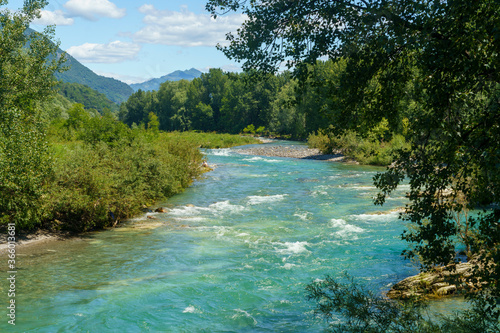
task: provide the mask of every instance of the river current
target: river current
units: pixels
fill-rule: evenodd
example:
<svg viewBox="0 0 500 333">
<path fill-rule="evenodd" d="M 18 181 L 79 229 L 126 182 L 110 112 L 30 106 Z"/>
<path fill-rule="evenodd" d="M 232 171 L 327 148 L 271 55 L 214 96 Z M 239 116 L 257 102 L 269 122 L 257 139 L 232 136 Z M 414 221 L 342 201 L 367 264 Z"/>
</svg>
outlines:
<svg viewBox="0 0 500 333">
<path fill-rule="evenodd" d="M 313 314 L 314 304 L 305 297 L 305 285 L 328 275 L 335 277 L 345 272 L 360 279 L 378 294 L 387 291 L 392 284 L 417 271 L 416 266 L 399 255 L 406 245 L 400 238 L 404 225 L 398 218 L 397 208 L 404 206 L 407 187 L 403 186 L 392 195 L 384 206 L 374 206 L 372 199 L 377 192 L 372 181 L 373 176 L 384 169 L 335 162 L 245 155 L 239 154 L 237 148 L 204 151 L 214 170 L 206 174 L 183 193 L 158 205 L 169 208 L 169 213 L 149 213 L 126 222 L 122 227 L 92 234 L 82 239 L 57 243 L 34 254 L 19 253 L 16 302 L 17 307 L 15 331 L 56 332 L 317 332 L 326 327 L 325 322 Z M 4 317 L 0 323 L 0 329 L 12 329 Z"/>
</svg>

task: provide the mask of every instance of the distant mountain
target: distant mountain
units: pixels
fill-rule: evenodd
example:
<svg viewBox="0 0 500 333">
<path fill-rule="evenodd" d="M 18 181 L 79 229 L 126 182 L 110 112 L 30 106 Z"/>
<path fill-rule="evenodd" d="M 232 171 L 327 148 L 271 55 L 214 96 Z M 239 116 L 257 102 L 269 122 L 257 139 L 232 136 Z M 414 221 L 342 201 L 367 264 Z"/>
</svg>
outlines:
<svg viewBox="0 0 500 333">
<path fill-rule="evenodd" d="M 168 81 L 178 81 L 183 79 L 187 80 L 191 80 L 200 77 L 202 73 L 196 69 L 192 68 L 191 69 L 183 71 L 178 70 L 166 75 L 159 78 L 154 78 L 142 83 L 134 84 L 130 84 L 130 87 L 135 91 L 141 90 L 145 91 L 158 90 L 161 84 L 162 83 Z"/>
<path fill-rule="evenodd" d="M 83 65 L 70 55 L 66 53 L 67 60 L 65 65 L 71 68 L 64 72 L 55 74 L 56 78 L 64 82 L 71 83 L 76 83 L 85 85 L 107 96 L 112 102 L 119 103 L 126 101 L 130 95 L 134 92 L 130 86 L 125 83 L 115 79 L 102 76 L 96 74 L 88 68 Z M 63 50 L 59 50 L 61 54 Z"/>
<path fill-rule="evenodd" d="M 134 92 L 130 86 L 125 83 L 115 79 L 98 75 L 88 68 L 83 65 L 69 54 L 66 54 L 67 62 L 63 65 L 70 68 L 68 70 L 62 73 L 54 73 L 57 79 L 67 83 L 76 83 L 85 85 L 96 91 L 105 95 L 111 101 L 118 104 L 127 100 L 130 95 Z M 26 28 L 25 34 L 31 34 L 34 30 L 30 28 Z M 60 56 L 64 52 L 59 47 L 56 55 Z"/>
</svg>

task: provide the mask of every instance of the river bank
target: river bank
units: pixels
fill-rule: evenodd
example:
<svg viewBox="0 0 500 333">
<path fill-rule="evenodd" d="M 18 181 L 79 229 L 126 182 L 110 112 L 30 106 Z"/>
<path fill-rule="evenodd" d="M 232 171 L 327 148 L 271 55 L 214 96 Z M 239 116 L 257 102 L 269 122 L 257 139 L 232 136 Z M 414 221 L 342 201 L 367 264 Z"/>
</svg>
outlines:
<svg viewBox="0 0 500 333">
<path fill-rule="evenodd" d="M 36 232 L 32 233 L 16 235 L 16 249 L 29 250 L 39 250 L 34 247 L 41 249 L 55 243 L 63 242 L 69 239 L 74 239 L 81 238 L 84 234 L 74 234 L 62 232 L 54 232 L 43 230 L 37 230 Z M 6 254 L 8 247 L 8 234 L 0 234 L 0 255 Z"/>
<path fill-rule="evenodd" d="M 304 158 L 316 152 L 304 150 L 293 158 L 242 155 L 243 149 L 282 146 L 268 151 L 288 151 L 287 146 L 300 146 L 300 150 L 308 148 L 301 142 L 275 141 L 269 144 L 220 149 L 202 149 L 203 159 L 216 167 L 181 193 L 155 204 L 166 208 L 166 212 L 145 212 L 113 229 L 85 234 L 79 239 L 35 241 L 29 247 L 19 246 L 16 264 L 23 275 L 19 279 L 19 303 L 24 305 L 19 313 L 19 328 L 26 332 L 43 326 L 52 331 L 76 329 L 94 331 L 107 328 L 144 330 L 144 323 L 153 331 L 171 330 L 184 331 L 208 330 L 317 332 L 324 328 L 324 323 L 312 315 L 310 303 L 304 301 L 304 289 L 307 284 L 328 274 L 336 276 L 347 270 L 352 276 L 370 278 L 375 292 L 386 289 L 403 278 L 417 273 L 415 267 L 399 256 L 404 247 L 399 237 L 403 230 L 396 210 L 404 204 L 406 188 L 398 189 L 382 212 L 370 201 L 377 191 L 371 178 L 381 169 L 368 166 L 323 162 Z"/>
<path fill-rule="evenodd" d="M 236 150 L 240 154 L 257 156 L 280 157 L 303 159 L 321 160 L 328 161 L 343 162 L 348 161 L 342 154 L 322 154 L 319 149 L 311 148 L 301 145 L 266 145 L 266 143 L 271 143 L 277 141 L 258 137 L 257 139 L 264 143 L 258 147 L 250 148 L 244 148 Z M 39 246 L 43 248 L 52 242 L 57 243 L 69 239 L 79 238 L 82 234 L 59 232 L 52 232 L 44 230 L 39 230 L 33 233 L 18 235 L 16 241 L 16 247 L 29 248 Z M 7 252 L 7 234 L 0 234 L 0 254 Z"/>
</svg>

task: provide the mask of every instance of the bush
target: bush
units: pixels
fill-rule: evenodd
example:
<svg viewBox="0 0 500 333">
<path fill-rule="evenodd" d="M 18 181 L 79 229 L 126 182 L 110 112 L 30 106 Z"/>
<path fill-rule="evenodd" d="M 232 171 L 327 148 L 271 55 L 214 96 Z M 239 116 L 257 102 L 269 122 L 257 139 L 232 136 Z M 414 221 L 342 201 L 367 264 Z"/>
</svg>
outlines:
<svg viewBox="0 0 500 333">
<path fill-rule="evenodd" d="M 353 159 L 362 164 L 377 165 L 384 166 L 392 163 L 394 154 L 397 150 L 410 147 L 402 135 L 394 134 L 388 142 L 383 140 L 389 135 L 386 132 L 383 122 L 381 125 L 376 127 L 374 132 L 369 132 L 366 138 L 362 137 L 354 131 L 350 130 L 340 135 L 336 136 L 332 133 L 327 133 L 319 131 L 308 136 L 308 145 L 312 148 L 318 148 L 324 154 L 330 154 L 334 152 L 339 152 L 344 155 Z"/>
<path fill-rule="evenodd" d="M 316 148 L 320 150 L 323 154 L 331 154 L 332 152 L 332 141 L 329 135 L 327 134 L 323 131 L 319 130 L 318 132 L 314 133 L 314 132 L 309 135 L 307 139 L 308 145 L 311 148 Z"/>
<path fill-rule="evenodd" d="M 165 199 L 181 191 L 191 184 L 192 180 L 201 173 L 200 167 L 202 156 L 195 146 L 186 142 L 170 140 L 165 136 L 159 136 L 153 141 L 144 135 L 139 135 L 131 141 L 126 138 L 111 146 L 105 142 L 90 144 L 78 142 L 59 144 L 54 147 L 55 162 L 53 175 L 47 184 L 43 210 L 44 214 L 44 226 L 53 229 L 64 229 L 79 232 L 108 227 L 121 220 L 139 213 L 143 206 L 150 206 L 156 201 Z"/>
</svg>

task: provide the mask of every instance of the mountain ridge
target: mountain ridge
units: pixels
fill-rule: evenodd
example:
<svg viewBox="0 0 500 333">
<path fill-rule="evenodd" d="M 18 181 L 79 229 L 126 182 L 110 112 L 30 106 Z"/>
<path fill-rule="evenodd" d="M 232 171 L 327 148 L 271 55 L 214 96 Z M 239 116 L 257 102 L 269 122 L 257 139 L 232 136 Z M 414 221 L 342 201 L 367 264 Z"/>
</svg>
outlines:
<svg viewBox="0 0 500 333">
<path fill-rule="evenodd" d="M 85 85 L 107 96 L 112 101 L 118 104 L 127 100 L 130 95 L 134 92 L 132 88 L 124 82 L 111 78 L 102 76 L 95 73 L 87 67 L 82 64 L 68 53 L 65 54 L 67 60 L 64 66 L 69 66 L 68 70 L 61 73 L 56 73 L 54 74 L 57 79 L 67 83 L 76 83 Z M 59 48 L 58 55 L 64 52 Z"/>
<path fill-rule="evenodd" d="M 197 78 L 201 76 L 202 72 L 194 68 L 190 68 L 192 69 L 181 71 L 182 70 L 177 70 L 173 72 L 160 77 L 161 78 L 154 78 L 141 83 L 132 84 L 128 85 L 135 91 L 141 90 L 145 91 L 158 90 L 161 84 L 162 83 L 168 81 L 190 80 Z"/>
</svg>

